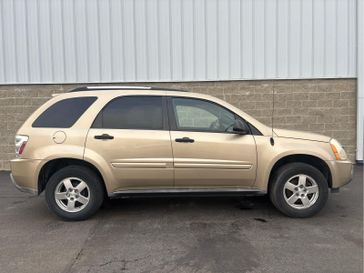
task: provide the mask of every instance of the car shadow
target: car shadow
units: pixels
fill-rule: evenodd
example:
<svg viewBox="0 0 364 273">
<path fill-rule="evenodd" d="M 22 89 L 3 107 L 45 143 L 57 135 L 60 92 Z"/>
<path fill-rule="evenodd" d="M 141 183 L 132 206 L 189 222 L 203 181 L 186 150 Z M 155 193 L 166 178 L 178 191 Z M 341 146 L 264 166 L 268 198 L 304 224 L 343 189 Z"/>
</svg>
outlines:
<svg viewBox="0 0 364 273">
<path fill-rule="evenodd" d="M 257 215 L 269 213 L 270 214 L 278 214 L 267 196 L 243 197 L 222 197 L 210 196 L 198 197 L 194 196 L 188 197 L 185 196 L 181 197 L 176 196 L 172 197 L 143 197 L 121 198 L 105 200 L 104 204 L 102 205 L 101 214 L 111 214 L 126 213 L 130 214 L 137 213 L 152 213 L 157 215 L 162 212 L 165 214 L 182 212 L 180 213 L 201 213 L 201 214 L 213 212 L 226 213 L 236 212 L 240 210 L 245 211 L 249 211 Z"/>
</svg>

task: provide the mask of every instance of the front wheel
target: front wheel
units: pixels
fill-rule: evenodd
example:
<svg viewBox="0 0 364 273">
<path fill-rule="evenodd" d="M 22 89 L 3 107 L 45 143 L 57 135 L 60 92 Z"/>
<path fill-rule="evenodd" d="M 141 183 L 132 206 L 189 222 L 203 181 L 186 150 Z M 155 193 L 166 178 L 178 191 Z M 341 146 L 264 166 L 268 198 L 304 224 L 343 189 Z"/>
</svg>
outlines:
<svg viewBox="0 0 364 273">
<path fill-rule="evenodd" d="M 103 201 L 104 192 L 103 191 L 102 182 L 98 176 L 91 170 L 82 166 L 67 166 L 53 174 L 47 184 L 46 187 L 45 195 L 48 206 L 56 215 L 66 220 L 84 220 L 92 216 L 100 207 Z"/>
<path fill-rule="evenodd" d="M 269 193 L 271 201 L 275 207 L 287 216 L 301 218 L 312 216 L 321 210 L 325 204 L 328 198 L 328 184 L 322 173 L 314 167 L 308 164 L 302 163 L 289 163 L 278 169 L 274 176 L 270 186 Z"/>
</svg>

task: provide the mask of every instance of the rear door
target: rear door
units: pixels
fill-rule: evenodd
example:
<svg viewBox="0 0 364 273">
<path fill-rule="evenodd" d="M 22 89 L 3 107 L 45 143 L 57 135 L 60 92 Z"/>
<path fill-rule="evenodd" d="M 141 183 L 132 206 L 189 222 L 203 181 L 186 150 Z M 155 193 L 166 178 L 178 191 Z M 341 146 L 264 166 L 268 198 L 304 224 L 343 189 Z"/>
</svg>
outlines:
<svg viewBox="0 0 364 273">
<path fill-rule="evenodd" d="M 252 134 L 244 135 L 240 135 L 233 132 L 232 128 L 237 118 L 244 122 L 246 122 L 225 108 L 213 102 L 200 99 L 179 97 L 174 97 L 169 99 L 169 115 L 171 118 L 171 138 L 174 156 L 175 178 L 175 186 L 178 187 L 235 187 L 251 187 L 255 181 L 257 160 L 255 139 Z"/>
<path fill-rule="evenodd" d="M 136 188 L 173 187 L 173 159 L 165 105 L 165 98 L 162 96 L 139 96 L 124 96 L 116 98 L 109 102 L 99 114 L 88 134 L 85 152 L 85 157 L 99 158 L 99 160 L 105 162 L 111 171 L 115 181 L 113 181 L 114 186 L 113 191 L 118 190 Z"/>
</svg>

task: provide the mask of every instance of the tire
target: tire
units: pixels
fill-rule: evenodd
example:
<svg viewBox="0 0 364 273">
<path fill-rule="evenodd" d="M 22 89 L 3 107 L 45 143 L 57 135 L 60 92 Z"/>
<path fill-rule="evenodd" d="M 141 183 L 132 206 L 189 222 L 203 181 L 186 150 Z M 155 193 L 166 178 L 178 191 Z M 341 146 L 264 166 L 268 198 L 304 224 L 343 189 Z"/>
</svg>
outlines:
<svg viewBox="0 0 364 273">
<path fill-rule="evenodd" d="M 73 165 L 75 166 L 68 166 L 60 170 L 53 174 L 46 185 L 45 196 L 48 207 L 53 212 L 59 217 L 65 220 L 78 221 L 87 219 L 94 215 L 100 207 L 103 201 L 104 195 L 104 191 L 101 180 L 98 175 L 88 168 L 86 167 Z"/>
<path fill-rule="evenodd" d="M 289 163 L 279 168 L 274 175 L 270 185 L 269 192 L 270 200 L 277 209 L 287 216 L 297 218 L 304 218 L 313 216 L 323 208 L 328 198 L 328 184 L 322 173 L 314 167 L 305 163 Z"/>
</svg>

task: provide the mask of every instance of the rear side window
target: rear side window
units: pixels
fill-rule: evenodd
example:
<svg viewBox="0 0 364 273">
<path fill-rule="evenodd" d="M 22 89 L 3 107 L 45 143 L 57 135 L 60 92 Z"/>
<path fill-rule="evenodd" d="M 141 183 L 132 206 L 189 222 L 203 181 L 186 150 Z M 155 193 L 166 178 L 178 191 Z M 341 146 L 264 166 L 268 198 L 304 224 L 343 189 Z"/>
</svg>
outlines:
<svg viewBox="0 0 364 273">
<path fill-rule="evenodd" d="M 70 98 L 62 100 L 57 102 L 51 106 L 46 110 L 33 122 L 32 127 L 58 128 L 70 128 L 80 117 L 92 104 L 98 97 L 79 97 L 77 98 Z"/>
<path fill-rule="evenodd" d="M 163 130 L 163 114 L 162 97 L 158 96 L 126 96 L 124 97 L 120 97 L 113 100 L 105 106 L 103 110 L 99 113 L 93 125 L 93 128 L 124 129 L 132 129 L 155 130 Z"/>
</svg>

